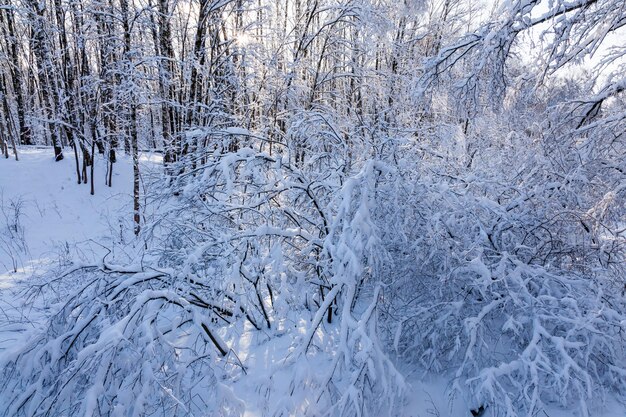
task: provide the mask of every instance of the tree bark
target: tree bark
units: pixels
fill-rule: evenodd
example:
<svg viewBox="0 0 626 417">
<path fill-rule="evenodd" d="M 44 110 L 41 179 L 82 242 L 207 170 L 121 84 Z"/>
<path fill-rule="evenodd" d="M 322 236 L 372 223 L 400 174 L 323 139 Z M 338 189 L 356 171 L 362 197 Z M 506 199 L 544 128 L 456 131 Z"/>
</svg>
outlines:
<svg viewBox="0 0 626 417">
<path fill-rule="evenodd" d="M 17 120 L 20 139 L 20 143 L 26 145 L 32 145 L 32 139 L 30 131 L 25 121 L 26 108 L 22 88 L 23 81 L 18 49 L 18 41 L 15 26 L 12 8 L 5 8 L 0 15 L 0 19 L 4 13 L 6 24 L 2 24 L 10 62 L 11 74 L 13 91 L 16 97 L 17 111 Z M 4 27 L 6 27 L 6 34 L 4 28 Z"/>
<path fill-rule="evenodd" d="M 165 151 L 164 160 L 165 164 L 177 161 L 181 148 L 180 139 L 176 130 L 177 120 L 175 108 L 173 104 L 175 97 L 173 89 L 173 79 L 175 75 L 175 66 L 174 62 L 175 58 L 172 45 L 172 41 L 170 17 L 169 0 L 158 0 L 159 21 L 158 25 L 159 29 L 159 51 L 161 55 L 159 58 L 159 78 L 160 88 L 162 92 L 162 126 Z"/>
<path fill-rule="evenodd" d="M 133 212 L 134 230 L 135 236 L 139 234 L 141 229 L 140 206 L 140 180 L 139 169 L 138 146 L 137 119 L 137 108 L 134 91 L 131 88 L 128 106 L 130 111 L 129 118 L 130 148 L 132 156 L 133 166 Z M 128 0 L 120 0 L 122 15 L 122 23 L 124 31 L 124 57 L 128 72 L 127 77 L 134 78 L 134 71 L 131 53 L 132 49 L 131 34 L 130 16 Z"/>
<path fill-rule="evenodd" d="M 45 119 L 45 123 L 50 131 L 56 161 L 60 161 L 64 158 L 57 120 L 56 106 L 58 102 L 55 98 L 57 92 L 53 82 L 52 72 L 53 68 L 46 31 L 45 2 L 36 0 L 28 0 L 29 12 L 32 28 L 32 48 L 36 58 L 37 72 L 42 100 L 42 111 Z"/>
</svg>

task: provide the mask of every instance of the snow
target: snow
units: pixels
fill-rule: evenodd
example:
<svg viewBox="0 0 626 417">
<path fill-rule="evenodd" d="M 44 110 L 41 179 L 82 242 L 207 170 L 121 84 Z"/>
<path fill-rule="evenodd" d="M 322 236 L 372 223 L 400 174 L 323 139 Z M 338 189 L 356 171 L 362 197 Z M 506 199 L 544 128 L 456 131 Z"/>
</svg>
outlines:
<svg viewBox="0 0 626 417">
<path fill-rule="evenodd" d="M 90 184 L 77 185 L 73 151 L 64 150 L 65 160 L 54 162 L 50 148 L 24 148 L 19 151 L 20 161 L 0 159 L 0 202 L 4 216 L 0 217 L 0 230 L 8 226 L 6 216 L 14 217 L 12 206 L 20 205 L 19 223 L 22 227 L 26 243 L 24 251 L 14 251 L 12 257 L 7 249 L 0 249 L 0 287 L 7 287 L 12 280 L 26 277 L 65 257 L 85 257 L 91 260 L 93 253 L 102 253 L 102 245 L 108 245 L 112 240 L 111 236 L 120 237 L 119 228 L 132 218 L 132 166 L 129 158 L 123 155 L 118 156 L 118 162 L 114 164 L 112 187 L 104 185 L 106 168 L 104 159 L 96 157 L 95 174 L 95 195 L 90 195 Z M 150 165 L 159 160 L 159 155 L 146 154 L 140 160 L 145 165 Z M 13 258 L 17 258 L 17 273 L 13 267 Z"/>
<path fill-rule="evenodd" d="M 14 340 L 16 331 L 24 331 L 23 327 L 5 324 L 11 317 L 24 315 L 12 287 L 21 280 L 33 280 L 46 271 L 70 263 L 92 263 L 100 261 L 106 253 L 128 237 L 119 230 L 132 220 L 132 165 L 130 157 L 118 154 L 118 162 L 114 164 L 112 187 L 104 185 L 106 164 L 102 157 L 96 155 L 95 176 L 95 195 L 90 195 L 90 184 L 77 184 L 73 151 L 64 149 L 65 159 L 55 163 L 51 148 L 23 147 L 19 149 L 19 160 L 0 158 L 0 351 Z M 147 175 L 160 160 L 160 155 L 144 153 L 139 160 Z M 20 233 L 7 234 L 8 227 L 17 228 Z M 30 320 L 37 321 L 39 316 L 30 310 Z"/>
<path fill-rule="evenodd" d="M 420 372 L 410 368 L 403 371 L 407 374 L 407 381 L 410 387 L 410 391 L 407 395 L 407 404 L 404 412 L 401 417 L 472 417 L 471 410 L 477 408 L 480 404 L 472 401 L 467 392 L 458 393 L 453 390 L 451 378 L 444 375 L 436 375 L 424 372 Z M 602 407 L 597 407 L 591 417 L 626 417 L 626 408 L 613 397 L 609 397 Z M 580 410 L 564 409 L 555 404 L 547 407 L 540 415 L 546 417 L 573 417 Z M 498 417 L 498 413 L 493 411 L 493 407 L 487 406 L 482 417 Z"/>
<path fill-rule="evenodd" d="M 10 211 L 19 210 L 17 230 L 22 232 L 24 243 L 12 241 L 14 251 L 0 250 L 0 356 L 8 357 L 27 331 L 38 328 L 47 313 L 43 304 L 27 312 L 20 308 L 23 293 L 15 291 L 18 282 L 37 282 L 37 275 L 71 260 L 76 265 L 101 262 L 111 248 L 132 246 L 132 228 L 128 227 L 132 220 L 132 166 L 129 158 L 122 155 L 114 166 L 113 187 L 104 186 L 105 163 L 101 158 L 96 161 L 96 192 L 92 197 L 88 185 L 76 185 L 73 155 L 66 150 L 64 161 L 54 163 L 50 149 L 21 148 L 19 161 L 0 159 L 0 196 L 4 215 L 0 217 L 0 227 L 3 231 L 16 226 Z M 336 285 L 311 320 L 293 315 L 272 322 L 273 328 L 257 331 L 248 320 L 238 332 L 231 329 L 211 330 L 228 353 L 223 364 L 224 368 L 242 365 L 245 369 L 228 382 L 216 382 L 220 397 L 237 404 L 243 416 L 256 417 L 294 412 L 323 413 L 324 404 L 311 403 L 310 393 L 318 391 L 318 383 L 333 373 L 336 363 L 352 352 L 359 361 L 367 362 L 372 375 L 383 376 L 375 370 L 385 370 L 366 356 L 375 348 L 368 333 L 368 319 L 373 313 L 376 303 L 363 306 L 364 312 L 344 329 L 328 327 L 321 331 L 323 315 L 343 285 L 348 286 L 359 265 L 338 265 Z M 464 387 L 454 391 L 455 376 L 445 372 L 435 375 L 395 358 L 393 363 L 406 379 L 406 404 L 398 417 L 471 417 L 470 410 L 480 405 Z M 357 205 L 352 221 L 342 229 L 338 221 L 336 229 L 341 234 L 335 241 L 327 240 L 328 250 L 337 256 L 357 262 L 367 250 L 368 234 L 372 231 L 368 194 L 356 180 L 347 182 L 341 196 L 341 211 L 350 212 L 351 203 Z M 102 331 L 97 339 L 79 353 L 76 360 L 87 362 L 95 351 L 120 342 L 125 337 L 124 328 L 127 321 L 123 320 Z M 135 274 L 122 282 L 109 296 L 114 299 L 131 285 L 162 273 L 158 271 L 144 271 L 137 262 L 120 267 L 106 262 L 107 270 Z M 148 290 L 133 300 L 140 310 L 151 298 L 173 298 L 185 309 L 189 304 L 175 293 L 161 290 Z M 625 407 L 609 395 L 602 408 L 596 408 L 593 417 L 626 417 Z M 304 230 L 290 228 L 278 229 L 259 224 L 252 235 L 303 236 Z M 95 408 L 99 396 L 105 395 L 100 374 L 86 394 L 86 411 Z M 469 262 L 465 271 L 479 276 L 486 283 L 490 283 L 492 273 L 478 257 Z M 326 343 L 325 334 L 330 342 L 342 330 L 350 333 L 334 356 L 326 354 L 336 347 Z M 543 413 L 550 417 L 573 416 L 578 410 L 565 410 L 549 404 Z M 160 161 L 159 155 L 142 155 L 142 172 L 149 173 Z M 470 318 L 467 323 L 470 328 L 495 308 L 499 300 L 485 306 L 476 318 Z M 294 338 L 301 343 L 314 339 L 318 347 L 307 352 L 308 343 L 301 344 L 299 349 L 294 349 Z M 187 264 L 199 263 L 202 254 L 201 249 L 187 257 Z M 514 329 L 522 325 L 510 319 L 502 325 L 503 329 Z M 120 395 L 122 403 L 131 403 L 136 392 Z M 561 349 L 576 347 L 564 340 L 554 340 Z M 498 413 L 489 405 L 482 417 L 495 417 Z M 361 179 L 365 184 L 373 168 L 367 166 Z M 10 319 L 27 313 L 27 319 L 16 324 Z M 98 315 L 103 304 L 91 306 L 91 314 Z M 175 392 L 164 386 L 162 392 L 175 399 Z M 225 162 L 222 167 L 225 175 L 231 173 L 231 167 Z M 194 321 L 207 324 L 204 317 L 194 316 Z M 153 372 L 145 362 L 142 374 Z M 372 300 L 380 299 L 376 289 Z M 275 259 L 283 261 L 278 251 Z M 500 368 L 513 366 L 504 362 Z M 17 273 L 13 268 L 16 259 Z"/>
<path fill-rule="evenodd" d="M 247 129 L 239 127 L 229 127 L 225 129 L 225 131 L 226 133 L 234 135 L 250 135 L 250 131 L 247 130 Z"/>
</svg>

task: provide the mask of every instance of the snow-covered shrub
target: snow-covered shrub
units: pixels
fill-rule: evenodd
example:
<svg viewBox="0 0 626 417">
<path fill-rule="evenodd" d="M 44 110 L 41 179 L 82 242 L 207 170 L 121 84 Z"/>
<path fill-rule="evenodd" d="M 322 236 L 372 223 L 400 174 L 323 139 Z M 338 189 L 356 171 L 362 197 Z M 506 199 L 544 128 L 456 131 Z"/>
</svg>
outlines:
<svg viewBox="0 0 626 417">
<path fill-rule="evenodd" d="M 385 259 L 370 213 L 375 203 L 376 178 L 385 175 L 387 168 L 374 161 L 366 161 L 354 176 L 344 176 L 345 166 L 333 158 L 312 160 L 300 167 L 289 163 L 290 159 L 280 154 L 274 156 L 245 148 L 233 153 L 213 153 L 197 175 L 192 171 L 184 175 L 181 205 L 173 209 L 166 230 L 179 230 L 168 237 L 160 260 L 167 266 L 184 264 L 184 273 L 209 282 L 218 298 L 240 318 L 259 330 L 281 336 L 286 333 L 296 337 L 296 342 L 284 365 L 290 367 L 312 355 L 319 366 L 329 361 L 322 376 L 299 379 L 297 372 L 288 396 L 306 398 L 311 405 L 298 411 L 303 414 L 328 413 L 332 415 L 378 415 L 382 412 L 394 412 L 394 402 L 401 396 L 402 379 L 386 356 L 376 334 L 377 312 L 380 290 L 376 279 L 379 266 Z M 294 413 L 291 402 L 279 402 L 276 413 Z M 303 318 L 309 322 L 304 326 L 296 324 Z"/>
<path fill-rule="evenodd" d="M 257 371 L 254 362 L 247 363 L 252 351 L 269 353 L 282 340 L 291 340 L 263 383 L 272 390 L 261 407 L 266 415 L 295 415 L 371 416 L 394 415 L 402 397 L 403 381 L 386 355 L 377 335 L 378 311 L 383 292 L 377 278 L 386 257 L 370 213 L 375 209 L 377 181 L 389 174 L 381 162 L 366 161 L 354 175 L 345 175 L 342 167 L 311 165 L 298 169 L 286 158 L 243 148 L 233 152 L 214 151 L 193 169 L 187 169 L 175 182 L 181 194 L 166 201 L 168 212 L 143 228 L 154 237 L 140 264 L 123 266 L 105 260 L 99 265 L 79 267 L 61 278 L 55 276 L 48 285 L 71 280 L 79 287 L 68 297 L 61 297 L 44 327 L 2 358 L 0 393 L 6 416 L 81 415 L 111 416 L 156 415 L 241 415 L 245 406 L 228 387 L 238 381 L 243 383 Z M 243 346 L 239 341 L 253 332 L 268 339 L 256 346 Z"/>
<path fill-rule="evenodd" d="M 202 303 L 203 287 L 190 283 L 178 286 L 170 271 L 149 270 L 143 273 L 140 268 L 124 268 L 104 263 L 97 267 L 77 267 L 62 278 L 71 279 L 77 289 L 68 298 L 61 296 L 58 309 L 39 332 L 35 332 L 25 341 L 3 355 L 2 362 L 1 402 L 5 405 L 2 416 L 39 416 L 92 415 L 96 416 L 187 415 L 207 412 L 222 415 L 240 415 L 242 407 L 232 396 L 221 380 L 231 372 L 241 372 L 237 367 L 216 367 L 216 363 L 227 361 L 229 352 L 214 330 L 217 314 L 207 305 Z M 42 292 L 53 292 L 55 283 L 54 279 L 43 288 Z"/>
<path fill-rule="evenodd" d="M 389 272 L 393 277 L 384 320 L 388 341 L 399 355 L 431 371 L 451 375 L 459 392 L 470 391 L 476 404 L 488 404 L 499 416 L 533 415 L 549 402 L 574 407 L 585 416 L 599 392 L 625 392 L 626 354 L 624 347 L 626 304 L 623 296 L 624 240 L 619 233 L 619 213 L 624 213 L 622 203 L 604 196 L 615 192 L 614 174 L 607 171 L 603 177 L 593 173 L 594 165 L 559 167 L 571 170 L 562 175 L 552 159 L 520 147 L 507 157 L 507 143 L 483 137 L 482 151 L 473 158 L 471 171 L 463 164 L 443 166 L 427 155 L 416 165 L 406 160 L 402 162 L 402 193 L 390 204 L 379 203 L 380 207 L 391 207 L 386 217 L 402 221 L 402 225 L 385 230 L 402 230 L 401 234 L 389 233 L 382 237 L 395 262 Z M 575 157 L 574 150 L 563 147 L 561 160 Z"/>
</svg>

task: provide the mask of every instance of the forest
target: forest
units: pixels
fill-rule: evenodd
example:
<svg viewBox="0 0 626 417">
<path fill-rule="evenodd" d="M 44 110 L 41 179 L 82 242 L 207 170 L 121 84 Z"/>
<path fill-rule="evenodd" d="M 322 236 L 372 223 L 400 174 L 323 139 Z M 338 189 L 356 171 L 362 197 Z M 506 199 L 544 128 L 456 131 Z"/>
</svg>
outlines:
<svg viewBox="0 0 626 417">
<path fill-rule="evenodd" d="M 626 2 L 617 0 L 0 0 L 0 417 L 123 416 L 499 417 L 622 416 L 626 405 Z"/>
</svg>

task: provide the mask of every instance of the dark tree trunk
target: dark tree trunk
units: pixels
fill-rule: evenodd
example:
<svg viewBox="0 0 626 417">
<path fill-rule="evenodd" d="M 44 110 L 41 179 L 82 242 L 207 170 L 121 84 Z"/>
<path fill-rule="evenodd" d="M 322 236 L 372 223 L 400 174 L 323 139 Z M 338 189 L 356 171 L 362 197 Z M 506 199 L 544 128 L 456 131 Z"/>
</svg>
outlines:
<svg viewBox="0 0 626 417">
<path fill-rule="evenodd" d="M 105 183 L 110 186 L 112 185 L 112 177 L 113 165 L 116 161 L 117 135 L 117 117 L 114 96 L 114 88 L 117 83 L 115 75 L 115 67 L 116 60 L 114 48 L 115 44 L 113 34 L 113 27 L 112 16 L 114 16 L 114 6 L 110 3 L 105 3 L 106 0 L 102 0 L 95 5 L 99 6 L 94 14 L 99 41 L 100 79 L 102 81 L 100 114 L 102 114 L 102 124 L 104 131 L 97 144 L 100 153 L 105 153 L 108 149 L 107 162 L 107 175 L 105 178 Z"/>
<path fill-rule="evenodd" d="M 16 33 L 12 8 L 6 8 L 0 13 L 0 17 L 5 16 L 6 23 L 5 25 L 0 18 L 0 23 L 3 27 L 3 33 L 7 46 L 10 62 L 10 70 L 11 74 L 13 91 L 16 97 L 17 111 L 17 121 L 21 144 L 28 145 L 32 145 L 32 138 L 28 127 L 25 122 L 26 107 L 22 89 L 23 80 L 21 67 L 19 59 L 17 34 Z M 4 27 L 6 27 L 6 34 L 4 28 Z"/>
<path fill-rule="evenodd" d="M 158 0 L 159 22 L 159 49 L 161 55 L 159 61 L 159 77 L 160 89 L 162 93 L 162 120 L 163 136 L 165 148 L 164 163 L 168 163 L 175 162 L 178 158 L 181 146 L 180 139 L 176 128 L 177 124 L 177 113 L 174 105 L 175 95 L 173 89 L 173 79 L 175 75 L 174 52 L 173 53 L 169 4 L 169 0 Z"/>
<path fill-rule="evenodd" d="M 18 156 L 12 130 L 10 126 L 11 124 L 11 114 L 6 91 L 6 81 L 4 75 L 0 73 L 1 77 L 0 78 L 0 149 L 7 159 L 8 157 L 8 143 L 11 142 L 15 155 L 16 160 L 18 160 Z"/>
<path fill-rule="evenodd" d="M 140 220 L 140 180 L 139 169 L 138 146 L 137 117 L 137 106 L 135 102 L 135 96 L 133 91 L 131 91 L 128 105 L 129 107 L 129 126 L 128 128 L 130 136 L 129 140 L 130 152 L 132 154 L 133 168 L 133 212 L 134 230 L 135 236 L 139 234 L 141 229 Z M 127 0 L 120 0 L 122 15 L 122 23 L 124 31 L 124 55 L 128 70 L 127 77 L 133 77 L 133 67 L 131 53 L 132 47 L 130 18 L 128 4 Z"/>
<path fill-rule="evenodd" d="M 50 131 L 56 161 L 60 161 L 64 158 L 59 128 L 56 122 L 57 115 L 56 110 L 56 106 L 58 102 L 56 99 L 57 92 L 53 82 L 53 69 L 45 26 L 47 21 L 45 14 L 45 3 L 37 0 L 29 0 L 28 5 L 32 28 L 32 48 L 36 58 L 37 72 L 42 100 L 42 111 L 45 119 L 45 123 Z"/>
</svg>

